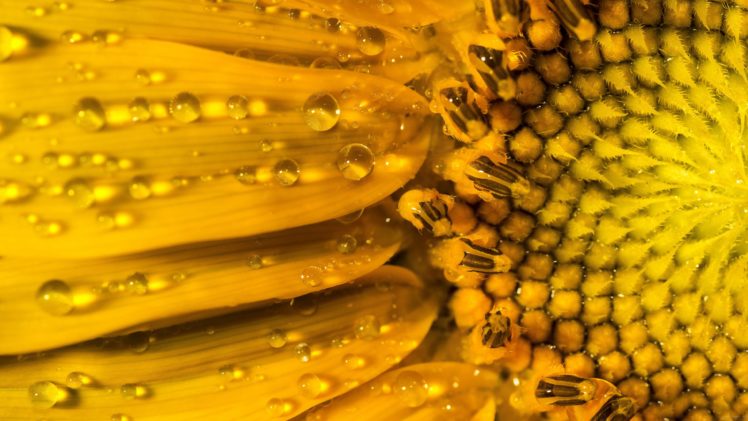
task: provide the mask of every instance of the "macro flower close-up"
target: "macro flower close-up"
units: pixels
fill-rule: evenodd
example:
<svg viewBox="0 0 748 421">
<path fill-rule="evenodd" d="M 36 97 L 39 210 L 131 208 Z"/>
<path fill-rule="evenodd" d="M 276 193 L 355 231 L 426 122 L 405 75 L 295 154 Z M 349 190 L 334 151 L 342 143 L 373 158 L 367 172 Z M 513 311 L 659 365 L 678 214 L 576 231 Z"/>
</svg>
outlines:
<svg viewBox="0 0 748 421">
<path fill-rule="evenodd" d="M 0 420 L 447 420 L 554 420 L 587 421 L 748 419 L 748 42 L 748 0 L 10 0 L 0 3 Z"/>
</svg>

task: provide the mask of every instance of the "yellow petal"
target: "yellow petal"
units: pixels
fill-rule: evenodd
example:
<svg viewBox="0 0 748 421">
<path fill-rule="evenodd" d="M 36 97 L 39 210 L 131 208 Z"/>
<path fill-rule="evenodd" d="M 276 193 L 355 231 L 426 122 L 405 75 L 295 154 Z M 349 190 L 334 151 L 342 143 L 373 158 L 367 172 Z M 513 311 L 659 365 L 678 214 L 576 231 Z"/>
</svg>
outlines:
<svg viewBox="0 0 748 421">
<path fill-rule="evenodd" d="M 333 293 L 313 296 L 317 301 L 316 312 L 300 311 L 286 301 L 259 309 L 206 320 L 176 329 L 153 331 L 154 340 L 140 354 L 116 345 L 117 341 L 91 343 L 51 352 L 40 358 L 29 359 L 0 367 L 0 419 L 45 417 L 51 419 L 107 419 L 118 412 L 136 420 L 251 419 L 288 418 L 365 382 L 397 362 L 418 344 L 430 326 L 437 309 L 436 296 L 424 288 L 413 274 L 401 268 L 385 267 L 367 277 L 360 284 L 341 287 Z M 42 393 L 40 398 L 52 395 L 52 409 L 35 409 L 29 396 L 28 386 L 41 381 L 54 382 L 51 393 Z M 270 343 L 268 339 L 274 329 L 281 329 Z M 74 375 L 68 384 L 69 374 L 77 372 L 86 376 Z"/>
<path fill-rule="evenodd" d="M 178 0 L 107 2 L 96 0 L 81 0 L 74 3 L 57 3 L 50 5 L 31 5 L 5 0 L 0 0 L 0 7 L 4 12 L 0 22 L 10 25 L 16 34 L 12 48 L 5 49 L 14 55 L 21 56 L 36 53 L 35 48 L 51 41 L 74 43 L 94 42 L 101 44 L 118 41 L 123 37 L 171 41 L 235 54 L 242 57 L 294 65 L 333 68 L 348 68 L 388 76 L 396 72 L 403 73 L 398 67 L 420 65 L 420 72 L 428 72 L 435 64 L 420 59 L 416 48 L 423 50 L 412 34 L 404 29 L 423 21 L 423 13 L 412 14 L 414 19 L 406 19 L 399 25 L 392 25 L 391 16 L 382 14 L 383 19 L 359 19 L 355 25 L 342 16 L 330 17 L 332 10 L 293 3 L 263 6 L 254 2 L 202 2 L 185 3 Z M 418 5 L 407 5 L 408 9 L 420 10 Z M 389 26 L 391 31 L 383 31 L 380 27 Z"/>
<path fill-rule="evenodd" d="M 66 345 L 127 329 L 145 329 L 174 324 L 175 319 L 181 320 L 203 316 L 205 311 L 226 312 L 232 307 L 275 299 L 288 299 L 349 282 L 382 265 L 398 250 L 402 236 L 394 223 L 387 223 L 385 213 L 368 209 L 359 220 L 349 225 L 334 221 L 254 237 L 193 244 L 116 257 L 80 260 L 68 260 L 12 257 L 0 260 L 2 299 L 4 303 L 0 308 L 0 354 L 24 353 Z"/>
<path fill-rule="evenodd" d="M 395 33 L 406 35 L 408 29 L 437 22 L 454 20 L 474 11 L 474 5 L 470 2 L 450 2 L 443 0 L 386 0 L 367 2 L 363 2 L 355 0 L 295 0 L 286 4 L 298 5 L 305 10 L 315 11 L 320 14 L 332 14 L 361 26 L 366 25 L 376 25 Z"/>
<path fill-rule="evenodd" d="M 112 255 L 178 244 L 263 233 L 339 217 L 379 201 L 413 177 L 426 153 L 427 139 L 419 129 L 427 111 L 423 98 L 400 85 L 359 73 L 306 69 L 268 64 L 168 42 L 129 39 L 103 49 L 91 44 L 49 47 L 39 57 L 12 59 L 0 66 L 0 80 L 11 82 L 0 86 L 0 114 L 15 122 L 0 143 L 0 203 L 0 224 L 5 235 L 16 240 L 0 244 L 1 255 L 77 257 Z M 150 103 L 150 118 L 135 123 L 128 107 L 137 96 Z M 233 119 L 226 100 L 233 95 L 246 96 L 247 118 Z M 346 160 L 344 146 L 362 143 L 373 155 L 360 154 Z M 164 78 L 144 86 L 135 78 L 139 69 Z M 321 104 L 326 114 L 306 103 L 310 97 L 336 100 L 338 105 Z M 171 100 L 176 101 L 173 116 L 168 112 Z M 341 165 L 353 159 L 353 168 Z M 197 113 L 194 100 L 201 102 Z M 75 78 L 83 71 L 83 81 Z"/>
<path fill-rule="evenodd" d="M 313 411 L 306 419 L 331 421 L 356 419 L 361 420 L 406 420 L 410 421 L 451 419 L 464 420 L 493 420 L 495 409 L 493 391 L 498 381 L 497 375 L 492 371 L 467 364 L 450 362 L 441 362 L 408 366 L 386 373 L 327 405 Z"/>
</svg>

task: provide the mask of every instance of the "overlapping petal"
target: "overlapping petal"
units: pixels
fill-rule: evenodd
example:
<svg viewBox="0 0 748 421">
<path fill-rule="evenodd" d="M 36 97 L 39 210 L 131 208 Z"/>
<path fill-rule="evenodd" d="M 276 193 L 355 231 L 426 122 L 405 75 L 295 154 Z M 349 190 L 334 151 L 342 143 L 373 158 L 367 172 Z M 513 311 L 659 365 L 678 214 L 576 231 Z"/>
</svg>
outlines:
<svg viewBox="0 0 748 421">
<path fill-rule="evenodd" d="M 0 364 L 0 416 L 4 419 L 22 419 L 41 416 L 51 419 L 107 419 L 115 414 L 123 414 L 136 420 L 162 419 L 262 419 L 276 417 L 288 418 L 365 382 L 399 361 L 421 341 L 436 314 L 439 295 L 424 288 L 413 274 L 401 268 L 385 267 L 354 284 L 336 288 L 332 294 L 324 293 L 306 297 L 306 303 L 284 301 L 258 309 L 241 312 L 154 332 L 136 348 L 132 347 L 132 337 L 104 340 L 49 352 L 41 357 L 17 361 L 9 359 Z M 29 385 L 43 381 L 52 382 L 62 391 L 52 410 L 44 409 L 46 395 L 37 396 L 35 407 L 29 397 Z"/>
<path fill-rule="evenodd" d="M 0 245 L 2 255 L 37 256 L 40 250 L 59 257 L 87 257 L 125 253 L 183 243 L 258 234 L 330 219 L 358 210 L 384 198 L 414 175 L 426 154 L 426 139 L 420 130 L 427 106 L 417 94 L 395 83 L 359 73 L 304 69 L 253 61 L 183 45 L 157 41 L 131 39 L 105 49 L 93 44 L 50 47 L 39 58 L 12 60 L 0 66 L 0 79 L 11 81 L 0 88 L 0 96 L 7 99 L 0 113 L 9 121 L 22 120 L 5 131 L 0 154 L 17 157 L 0 163 L 4 192 L 0 220 L 5 234 L 16 241 Z M 305 119 L 304 104 L 314 94 L 330 95 L 338 103 L 330 112 L 337 124 L 330 130 L 314 131 Z M 372 171 L 358 182 L 346 178 L 340 169 L 341 149 L 350 144 L 363 144 L 372 154 L 357 164 Z M 106 115 L 104 128 L 92 132 L 76 125 L 72 109 L 84 98 L 94 98 Z M 168 112 L 175 95 L 189 91 L 201 104 L 199 120 L 189 123 L 179 122 Z M 246 97 L 247 118 L 236 120 L 229 117 L 226 102 L 233 94 Z M 137 118 L 131 101 L 142 97 L 149 105 L 149 118 Z M 165 77 L 144 86 L 135 77 L 139 70 Z M 92 71 L 91 80 L 76 80 L 76 73 Z M 49 125 L 36 121 L 39 116 L 50 116 Z"/>
<path fill-rule="evenodd" d="M 51 258 L 26 258 L 10 257 L 0 261 L 2 297 L 3 304 L 0 308 L 0 353 L 9 354 L 30 352 L 74 343 L 125 329 L 147 329 L 202 315 L 206 312 L 225 312 L 234 307 L 276 299 L 288 299 L 346 283 L 381 266 L 398 250 L 402 235 L 396 224 L 387 222 L 385 213 L 373 209 L 365 212 L 360 219 L 348 225 L 334 221 L 253 237 L 185 245 L 136 254 L 96 259 L 63 260 Z M 62 314 L 49 313 L 37 292 L 53 279 L 63 281 L 70 289 L 70 295 L 51 298 L 71 307 Z M 27 336 L 22 332 L 35 332 Z"/>
</svg>

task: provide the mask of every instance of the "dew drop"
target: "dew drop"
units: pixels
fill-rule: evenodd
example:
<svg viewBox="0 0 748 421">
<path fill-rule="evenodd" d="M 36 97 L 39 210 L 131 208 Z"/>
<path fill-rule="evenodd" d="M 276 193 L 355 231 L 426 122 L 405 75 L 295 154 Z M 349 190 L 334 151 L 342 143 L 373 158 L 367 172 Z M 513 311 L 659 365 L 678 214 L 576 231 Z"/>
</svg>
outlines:
<svg viewBox="0 0 748 421">
<path fill-rule="evenodd" d="M 260 147 L 261 151 L 266 153 L 270 152 L 274 149 L 271 141 L 266 139 L 263 139 L 260 143 Z"/>
<path fill-rule="evenodd" d="M 248 108 L 249 100 L 244 96 L 238 95 L 234 95 L 229 97 L 226 103 L 226 107 L 228 116 L 233 119 L 238 120 L 246 118 L 249 112 Z"/>
<path fill-rule="evenodd" d="M 106 116 L 102 105 L 97 99 L 90 97 L 86 97 L 79 100 L 73 109 L 75 124 L 87 131 L 97 131 L 102 129 L 106 124 Z"/>
<path fill-rule="evenodd" d="M 273 173 L 277 182 L 283 186 L 290 186 L 295 184 L 298 180 L 300 175 L 300 171 L 298 163 L 292 159 L 283 159 L 275 164 L 273 168 Z"/>
<path fill-rule="evenodd" d="M 92 377 L 84 373 L 75 371 L 68 374 L 66 378 L 66 385 L 72 389 L 79 389 L 83 387 L 94 385 L 94 381 Z"/>
<path fill-rule="evenodd" d="M 318 301 L 316 296 L 310 295 L 305 296 L 297 297 L 291 300 L 291 305 L 300 315 L 305 316 L 310 316 L 316 313 L 318 309 Z"/>
<path fill-rule="evenodd" d="M 255 59 L 255 54 L 249 49 L 244 48 L 246 49 L 239 49 L 234 52 L 234 56 L 246 59 Z"/>
<path fill-rule="evenodd" d="M 121 386 L 120 391 L 121 395 L 126 399 L 144 399 L 148 398 L 151 394 L 150 389 L 146 385 L 134 383 L 126 384 Z"/>
<path fill-rule="evenodd" d="M 301 270 L 300 277 L 303 284 L 309 287 L 318 287 L 322 283 L 323 273 L 322 269 L 317 266 L 309 266 Z"/>
<path fill-rule="evenodd" d="M 315 131 L 323 132 L 332 129 L 339 121 L 341 112 L 337 100 L 330 93 L 317 93 L 310 96 L 305 102 L 302 109 L 304 114 L 304 119 L 308 127 Z"/>
<path fill-rule="evenodd" d="M 31 129 L 37 129 L 47 127 L 52 124 L 52 116 L 48 113 L 24 113 L 21 117 L 21 124 L 25 127 Z"/>
<path fill-rule="evenodd" d="M 131 197 L 136 200 L 144 200 L 150 197 L 152 193 L 148 182 L 145 178 L 139 177 L 135 177 L 131 182 L 128 187 L 129 192 Z"/>
<path fill-rule="evenodd" d="M 219 368 L 219 374 L 224 380 L 229 381 L 238 381 L 244 379 L 247 373 L 245 368 L 238 365 L 233 364 L 229 364 Z"/>
<path fill-rule="evenodd" d="M 241 183 L 245 185 L 251 185 L 256 183 L 256 168 L 252 166 L 243 166 L 234 171 L 234 175 L 237 180 Z"/>
<path fill-rule="evenodd" d="M 299 390 L 302 395 L 308 398 L 312 399 L 316 398 L 322 394 L 324 388 L 324 384 L 320 378 L 316 374 L 310 373 L 305 373 L 300 376 L 297 381 L 297 385 Z"/>
<path fill-rule="evenodd" d="M 133 421 L 133 418 L 125 414 L 119 413 L 115 413 L 117 414 L 113 414 L 110 418 L 110 421 Z"/>
<path fill-rule="evenodd" d="M 356 32 L 356 36 L 357 46 L 360 52 L 368 56 L 374 56 L 379 54 L 384 50 L 385 42 L 385 37 L 383 32 L 379 29 L 375 27 L 361 27 Z"/>
<path fill-rule="evenodd" d="M 246 260 L 246 265 L 250 268 L 254 270 L 260 269 L 263 267 L 263 263 L 262 258 L 260 255 L 251 255 L 253 256 L 249 256 Z"/>
<path fill-rule="evenodd" d="M 123 38 L 121 33 L 113 31 L 97 30 L 92 33 L 91 40 L 101 46 L 112 45 L 119 43 Z"/>
<path fill-rule="evenodd" d="M 61 41 L 65 43 L 74 44 L 83 42 L 87 40 L 87 36 L 81 32 L 69 30 L 63 32 L 60 37 Z"/>
<path fill-rule="evenodd" d="M 84 179 L 74 179 L 65 184 L 65 192 L 68 198 L 72 200 L 75 205 L 81 208 L 87 208 L 93 205 L 95 201 L 95 197 L 94 192 L 90 185 Z"/>
<path fill-rule="evenodd" d="M 362 368 L 365 366 L 365 359 L 360 356 L 352 354 L 346 354 L 343 358 L 343 362 L 345 366 L 349 369 L 354 370 Z"/>
<path fill-rule="evenodd" d="M 13 53 L 13 34 L 7 26 L 0 25 L 0 62 L 4 61 L 10 58 Z"/>
<path fill-rule="evenodd" d="M 294 348 L 294 352 L 298 360 L 304 363 L 310 362 L 311 356 L 311 350 L 310 346 L 306 343 L 301 343 L 297 344 Z"/>
<path fill-rule="evenodd" d="M 355 143 L 344 146 L 339 151 L 337 157 L 337 167 L 346 179 L 357 181 L 367 177 L 372 171 L 375 163 L 373 153 L 366 145 Z"/>
<path fill-rule="evenodd" d="M 265 407 L 266 411 L 270 416 L 275 417 L 281 417 L 289 413 L 293 410 L 293 405 L 291 402 L 276 398 L 270 398 L 267 402 Z"/>
<path fill-rule="evenodd" d="M 337 241 L 337 249 L 340 253 L 345 254 L 349 254 L 353 253 L 357 249 L 358 243 L 355 237 L 348 234 L 343 234 Z"/>
<path fill-rule="evenodd" d="M 359 339 L 370 340 L 374 339 L 379 336 L 381 326 L 379 321 L 377 317 L 373 315 L 366 315 L 357 319 L 354 323 L 354 335 Z"/>
<path fill-rule="evenodd" d="M 142 353 L 148 350 L 150 346 L 152 337 L 149 332 L 140 331 L 128 334 L 125 339 L 127 346 L 132 352 L 137 353 Z"/>
<path fill-rule="evenodd" d="M 37 292 L 36 297 L 37 302 L 43 310 L 52 315 L 61 316 L 70 313 L 74 308 L 74 304 L 73 293 L 68 284 L 60 280 L 50 280 L 42 285 Z"/>
<path fill-rule="evenodd" d="M 428 385 L 424 378 L 418 373 L 414 371 L 407 370 L 398 374 L 393 385 L 396 396 L 406 405 L 410 407 L 417 407 L 422 405 L 426 400 L 428 396 Z"/>
<path fill-rule="evenodd" d="M 330 69 L 337 70 L 342 68 L 339 62 L 335 58 L 323 56 L 316 59 L 310 64 L 310 68 L 315 69 Z"/>
<path fill-rule="evenodd" d="M 40 221 L 34 224 L 34 229 L 36 233 L 42 236 L 47 237 L 53 237 L 59 235 L 63 232 L 64 228 L 63 224 L 58 221 Z"/>
<path fill-rule="evenodd" d="M 268 335 L 267 340 L 269 345 L 273 348 L 277 349 L 281 348 L 285 346 L 287 342 L 287 337 L 285 332 L 279 329 L 273 329 Z"/>
<path fill-rule="evenodd" d="M 127 277 L 125 281 L 125 290 L 131 294 L 140 295 L 145 295 L 148 291 L 148 281 L 145 275 L 141 273 L 137 272 Z"/>
<path fill-rule="evenodd" d="M 341 22 L 339 19 L 335 18 L 328 18 L 325 22 L 325 28 L 330 32 L 334 33 L 339 31 L 341 27 Z"/>
<path fill-rule="evenodd" d="M 39 408 L 51 408 L 59 403 L 63 403 L 68 399 L 69 395 L 67 388 L 65 386 L 49 381 L 40 381 L 31 385 L 28 390 L 30 399 L 33 406 Z"/>
<path fill-rule="evenodd" d="M 169 106 L 169 111 L 173 118 L 180 122 L 187 123 L 193 122 L 201 116 L 201 107 L 199 99 L 193 94 L 186 92 L 181 92 L 171 99 Z"/>
<path fill-rule="evenodd" d="M 141 97 L 136 97 L 128 104 L 128 108 L 132 122 L 143 122 L 148 121 L 151 117 L 150 104 L 145 98 Z"/>
<path fill-rule="evenodd" d="M 134 76 L 137 83 L 143 86 L 147 86 L 151 84 L 152 80 L 151 79 L 151 75 L 149 71 L 145 69 L 137 69 Z"/>
</svg>

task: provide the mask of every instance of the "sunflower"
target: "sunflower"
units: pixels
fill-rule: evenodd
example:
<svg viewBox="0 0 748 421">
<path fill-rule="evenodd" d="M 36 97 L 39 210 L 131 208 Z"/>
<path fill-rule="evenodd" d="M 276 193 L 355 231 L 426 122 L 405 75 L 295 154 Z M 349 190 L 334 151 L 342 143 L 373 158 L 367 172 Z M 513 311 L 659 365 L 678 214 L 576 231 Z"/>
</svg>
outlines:
<svg viewBox="0 0 748 421">
<path fill-rule="evenodd" d="M 225 0 L 0 0 L 0 341 L 0 416 L 3 420 L 294 419 L 430 420 L 559 419 L 582 420 L 739 419 L 748 411 L 748 208 L 745 159 L 748 136 L 748 3 L 744 0 L 497 0 L 454 2 L 439 0 L 274 0 L 253 2 Z"/>
</svg>

